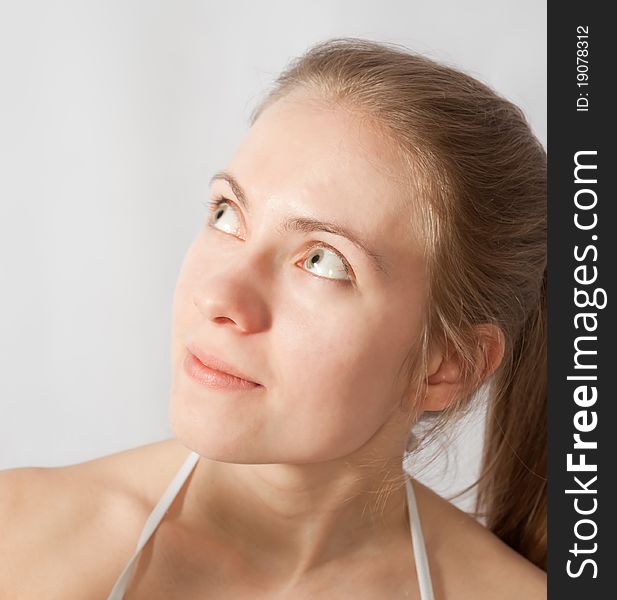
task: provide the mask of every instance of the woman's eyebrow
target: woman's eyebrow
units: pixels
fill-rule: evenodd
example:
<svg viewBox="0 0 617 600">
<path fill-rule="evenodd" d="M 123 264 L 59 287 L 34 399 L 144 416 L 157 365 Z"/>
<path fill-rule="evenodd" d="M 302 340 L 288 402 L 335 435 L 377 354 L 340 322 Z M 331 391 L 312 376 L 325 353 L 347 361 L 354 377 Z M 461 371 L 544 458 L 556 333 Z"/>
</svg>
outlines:
<svg viewBox="0 0 617 600">
<path fill-rule="evenodd" d="M 389 276 L 384 257 L 373 249 L 366 241 L 361 238 L 358 234 L 339 224 L 306 217 L 289 217 L 281 226 L 282 230 L 287 232 L 292 231 L 298 231 L 306 233 L 317 231 L 322 231 L 345 237 L 365 253 L 369 258 L 377 269 L 387 276 Z M 226 171 L 219 171 L 214 174 L 210 180 L 210 185 L 217 180 L 222 180 L 227 182 L 231 188 L 239 202 L 250 215 L 250 203 L 242 187 L 234 176 Z"/>
</svg>

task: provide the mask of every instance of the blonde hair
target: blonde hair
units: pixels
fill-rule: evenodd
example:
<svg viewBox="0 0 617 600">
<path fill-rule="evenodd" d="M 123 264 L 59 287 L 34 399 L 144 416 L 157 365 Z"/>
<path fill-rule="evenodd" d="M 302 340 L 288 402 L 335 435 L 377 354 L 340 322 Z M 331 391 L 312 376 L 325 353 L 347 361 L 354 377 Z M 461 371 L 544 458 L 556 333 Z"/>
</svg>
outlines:
<svg viewBox="0 0 617 600">
<path fill-rule="evenodd" d="M 402 161 L 406 196 L 414 209 L 414 225 L 420 233 L 426 254 L 429 289 L 420 344 L 411 349 L 406 359 L 409 386 L 419 390 L 426 377 L 427 353 L 431 344 L 439 341 L 461 357 L 464 391 L 440 413 L 429 431 L 429 437 L 469 410 L 478 387 L 478 338 L 475 324 L 496 324 L 504 335 L 505 353 L 499 368 L 488 378 L 489 402 L 484 449 L 475 512 L 499 538 L 541 568 L 546 569 L 546 197 L 546 152 L 531 130 L 520 109 L 471 76 L 395 45 L 354 38 L 333 38 L 315 45 L 289 64 L 250 116 L 251 125 L 269 105 L 295 91 L 314 93 L 316 98 L 353 112 L 387 138 Z"/>
</svg>

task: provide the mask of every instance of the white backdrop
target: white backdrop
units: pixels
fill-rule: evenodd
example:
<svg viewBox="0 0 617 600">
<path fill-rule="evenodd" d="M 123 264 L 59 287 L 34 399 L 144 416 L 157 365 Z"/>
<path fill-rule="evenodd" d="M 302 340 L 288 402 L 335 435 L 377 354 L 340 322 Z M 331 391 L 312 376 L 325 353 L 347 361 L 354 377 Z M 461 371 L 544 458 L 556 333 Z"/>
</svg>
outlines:
<svg viewBox="0 0 617 600">
<path fill-rule="evenodd" d="M 172 436 L 166 417 L 170 381 L 169 344 L 172 294 L 182 258 L 201 222 L 209 175 L 225 164 L 246 131 L 248 115 L 265 88 L 290 59 L 324 38 L 347 35 L 398 43 L 462 69 L 483 80 L 523 108 L 540 140 L 546 144 L 546 5 L 538 0 L 440 0 L 426 2 L 404 0 L 238 1 L 35 1 L 0 2 L 0 269 L 3 291 L 0 295 L 0 468 L 70 464 Z M 481 411 L 446 446 L 435 466 L 418 478 L 446 496 L 462 487 L 474 477 L 481 444 Z M 466 508 L 470 497 L 455 502 Z"/>
</svg>

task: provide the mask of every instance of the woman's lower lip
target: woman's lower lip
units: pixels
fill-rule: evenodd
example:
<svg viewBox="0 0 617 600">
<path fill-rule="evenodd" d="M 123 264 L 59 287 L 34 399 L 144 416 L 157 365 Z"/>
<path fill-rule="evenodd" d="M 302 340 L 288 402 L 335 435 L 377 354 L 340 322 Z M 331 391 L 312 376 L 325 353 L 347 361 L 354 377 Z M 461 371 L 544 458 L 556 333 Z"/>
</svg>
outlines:
<svg viewBox="0 0 617 600">
<path fill-rule="evenodd" d="M 194 380 L 201 384 L 211 388 L 231 390 L 245 390 L 259 388 L 263 386 L 210 368 L 201 363 L 192 353 L 187 352 L 183 364 L 185 372 Z"/>
</svg>

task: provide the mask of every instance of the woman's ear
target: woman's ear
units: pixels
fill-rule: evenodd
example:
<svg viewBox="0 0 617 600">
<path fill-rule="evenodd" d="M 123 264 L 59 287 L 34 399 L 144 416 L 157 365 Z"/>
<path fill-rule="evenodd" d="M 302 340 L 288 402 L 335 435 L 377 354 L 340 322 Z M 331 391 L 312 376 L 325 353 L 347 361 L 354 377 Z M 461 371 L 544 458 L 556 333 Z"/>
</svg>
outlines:
<svg viewBox="0 0 617 600">
<path fill-rule="evenodd" d="M 422 407 L 424 411 L 440 411 L 446 408 L 456 397 L 462 386 L 461 374 L 462 374 L 460 357 L 456 354 L 452 353 L 448 356 L 443 350 L 436 350 L 431 356 L 429 361 L 425 397 Z"/>
<path fill-rule="evenodd" d="M 437 348 L 431 354 L 429 358 L 425 398 L 421 408 L 426 411 L 439 411 L 443 410 L 456 399 L 463 390 L 463 359 L 458 353 Z M 504 337 L 499 327 L 492 324 L 482 324 L 474 327 L 478 339 L 476 360 L 475 358 L 474 384 L 478 385 L 497 369 L 502 360 L 505 347 Z"/>
</svg>

